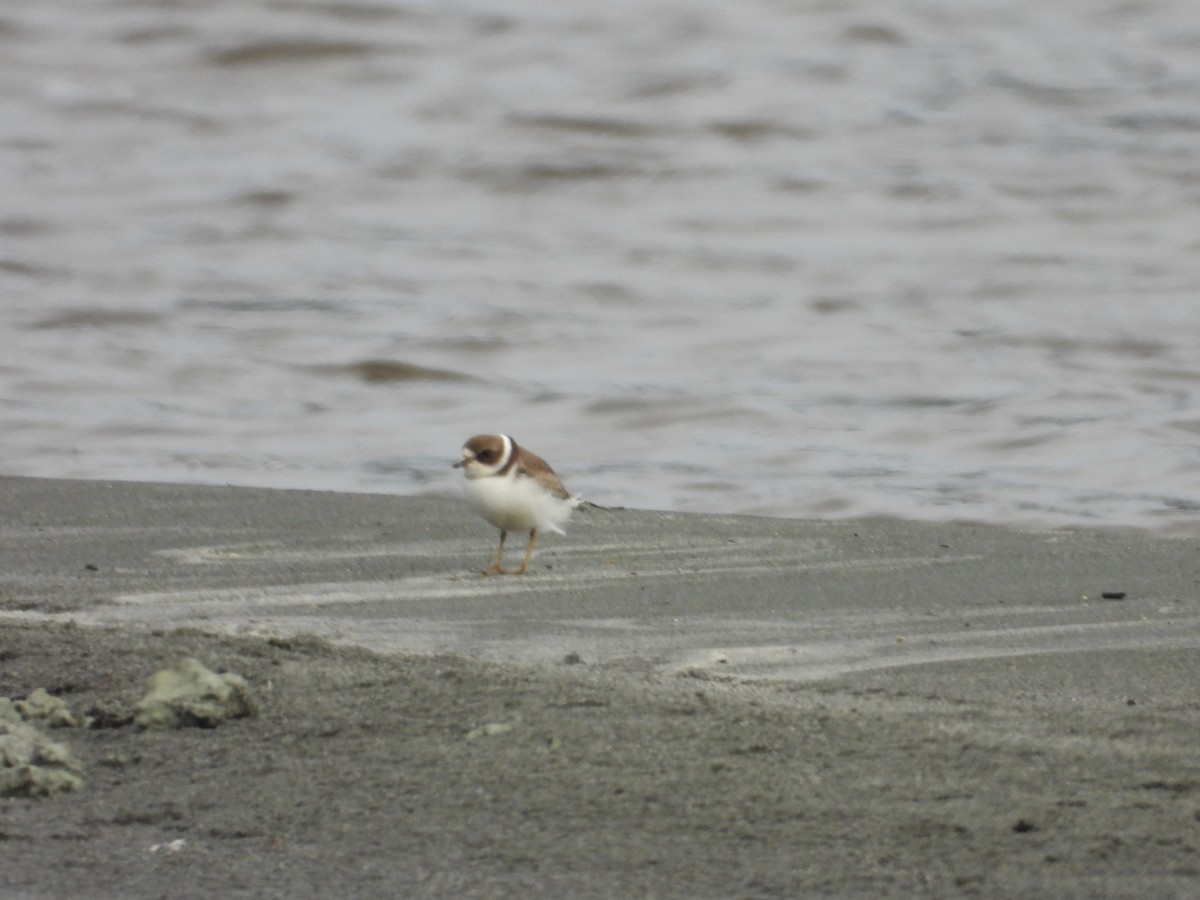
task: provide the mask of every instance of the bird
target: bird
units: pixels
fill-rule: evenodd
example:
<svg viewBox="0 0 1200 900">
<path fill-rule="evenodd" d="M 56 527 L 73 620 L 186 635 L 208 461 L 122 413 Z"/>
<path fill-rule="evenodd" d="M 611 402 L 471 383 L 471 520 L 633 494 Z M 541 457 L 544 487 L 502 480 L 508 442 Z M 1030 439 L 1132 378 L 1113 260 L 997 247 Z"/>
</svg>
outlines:
<svg viewBox="0 0 1200 900">
<path fill-rule="evenodd" d="M 541 529 L 564 534 L 563 527 L 574 509 L 585 503 L 580 497 L 570 493 L 545 459 L 518 445 L 510 436 L 502 434 L 481 434 L 469 438 L 461 448 L 462 459 L 453 464 L 453 468 L 463 468 L 465 476 L 464 491 L 467 502 L 478 514 L 500 530 L 499 546 L 492 564 L 482 571 L 484 575 L 526 574 Z M 522 562 L 516 570 L 506 570 L 503 566 L 505 540 L 509 531 L 529 531 L 529 539 Z"/>
</svg>

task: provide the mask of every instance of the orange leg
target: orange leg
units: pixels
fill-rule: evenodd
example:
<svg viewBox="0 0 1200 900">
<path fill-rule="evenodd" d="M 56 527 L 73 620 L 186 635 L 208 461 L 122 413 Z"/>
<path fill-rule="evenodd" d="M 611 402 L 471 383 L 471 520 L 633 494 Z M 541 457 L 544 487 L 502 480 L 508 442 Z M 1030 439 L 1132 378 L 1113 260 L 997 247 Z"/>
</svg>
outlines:
<svg viewBox="0 0 1200 900">
<path fill-rule="evenodd" d="M 483 570 L 482 574 L 487 575 L 494 575 L 507 574 L 502 565 L 502 560 L 507 533 L 501 529 L 499 546 L 493 562 L 489 568 Z"/>
<path fill-rule="evenodd" d="M 537 528 L 531 530 L 528 545 L 522 562 L 519 568 L 515 570 L 515 574 L 525 574 L 529 563 L 532 557 L 537 540 Z"/>
</svg>

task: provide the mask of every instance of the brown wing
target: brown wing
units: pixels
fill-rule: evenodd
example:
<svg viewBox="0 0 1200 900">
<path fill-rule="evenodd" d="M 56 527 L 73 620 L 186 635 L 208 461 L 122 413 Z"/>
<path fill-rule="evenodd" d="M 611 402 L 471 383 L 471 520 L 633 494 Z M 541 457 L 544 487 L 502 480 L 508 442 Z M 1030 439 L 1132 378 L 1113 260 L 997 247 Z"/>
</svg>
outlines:
<svg viewBox="0 0 1200 900">
<path fill-rule="evenodd" d="M 520 453 L 521 457 L 519 467 L 519 471 L 534 478 L 550 493 L 564 500 L 570 499 L 571 495 L 548 463 L 537 455 L 521 447 Z"/>
</svg>

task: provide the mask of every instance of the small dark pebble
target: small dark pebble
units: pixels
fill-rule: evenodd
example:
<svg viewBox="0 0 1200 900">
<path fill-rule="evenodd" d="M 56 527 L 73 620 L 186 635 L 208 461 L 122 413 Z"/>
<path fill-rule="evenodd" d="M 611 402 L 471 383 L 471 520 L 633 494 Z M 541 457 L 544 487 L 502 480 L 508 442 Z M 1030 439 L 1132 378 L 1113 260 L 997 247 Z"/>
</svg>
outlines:
<svg viewBox="0 0 1200 900">
<path fill-rule="evenodd" d="M 94 572 L 99 571 L 99 566 L 93 563 L 88 563 L 83 567 L 88 571 Z"/>
<path fill-rule="evenodd" d="M 1123 591 L 1104 591 L 1101 595 L 1103 599 L 1114 600 L 1123 600 L 1127 595 L 1127 593 Z"/>
<path fill-rule="evenodd" d="M 1027 833 L 1037 831 L 1039 826 L 1023 818 L 1012 825 L 1012 830 L 1017 833 Z"/>
<path fill-rule="evenodd" d="M 86 713 L 91 720 L 90 727 L 94 729 L 120 728 L 132 724 L 134 718 L 133 712 L 119 702 L 96 704 L 89 708 Z"/>
</svg>

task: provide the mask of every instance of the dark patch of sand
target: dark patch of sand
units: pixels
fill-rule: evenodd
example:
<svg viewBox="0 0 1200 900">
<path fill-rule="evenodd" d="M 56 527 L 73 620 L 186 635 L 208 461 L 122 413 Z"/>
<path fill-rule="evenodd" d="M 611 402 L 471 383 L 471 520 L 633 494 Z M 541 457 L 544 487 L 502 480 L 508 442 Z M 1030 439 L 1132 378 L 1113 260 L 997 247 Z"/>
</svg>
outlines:
<svg viewBox="0 0 1200 900">
<path fill-rule="evenodd" d="M 20 697 L 40 686 L 111 727 L 53 730 L 85 764 L 85 788 L 56 798 L 0 800 L 0 886 L 5 897 L 792 897 L 797 896 L 1194 897 L 1200 882 L 1200 776 L 1193 706 L 1125 707 L 1120 714 L 1052 699 L 975 700 L 844 682 L 748 684 L 609 669 L 581 663 L 546 669 L 491 665 L 456 657 L 389 657 L 304 639 L 268 641 L 216 637 L 193 632 L 150 634 L 54 625 L 4 625 L 0 633 L 0 695 Z M 208 729 L 144 731 L 115 722 L 143 696 L 149 675 L 188 656 L 247 678 L 261 713 Z"/>
</svg>

